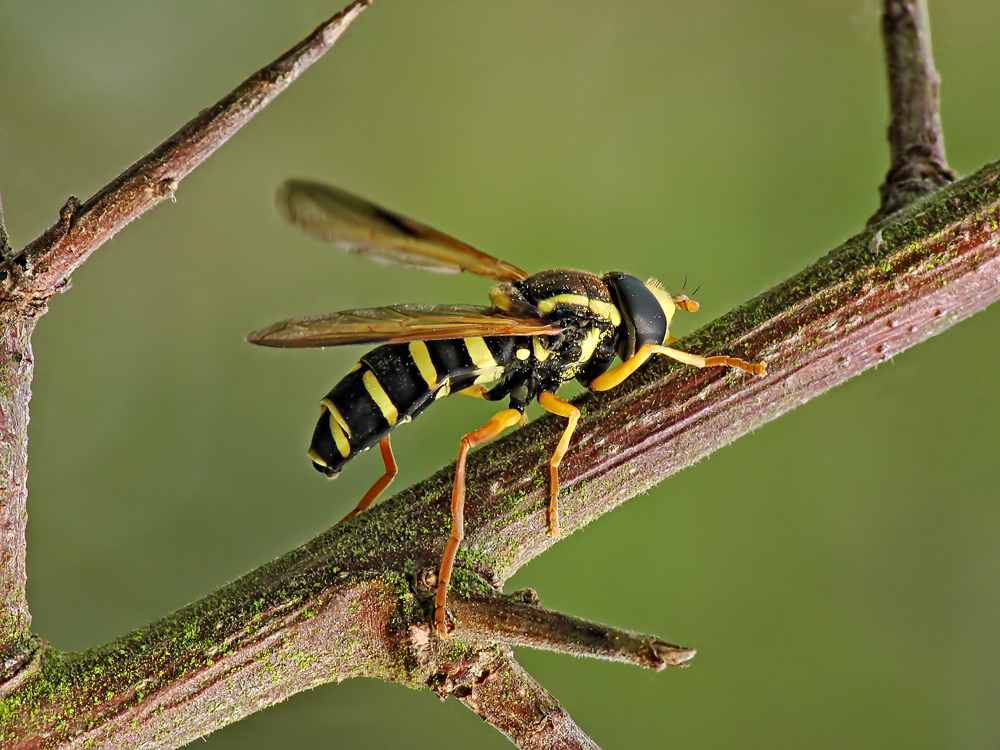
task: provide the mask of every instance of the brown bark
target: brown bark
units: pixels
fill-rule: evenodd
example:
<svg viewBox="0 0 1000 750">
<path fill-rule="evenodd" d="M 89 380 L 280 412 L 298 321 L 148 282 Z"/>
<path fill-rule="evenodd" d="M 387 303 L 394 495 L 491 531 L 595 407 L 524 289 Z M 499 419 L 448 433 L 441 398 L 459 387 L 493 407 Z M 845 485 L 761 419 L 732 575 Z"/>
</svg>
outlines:
<svg viewBox="0 0 1000 750">
<path fill-rule="evenodd" d="M 35 647 L 34 639 L 29 635 L 31 619 L 25 595 L 26 577 L 27 465 L 27 450 L 30 390 L 33 367 L 31 337 L 36 321 L 35 311 L 5 310 L 0 312 L 0 389 L 0 663 L 4 667 L 0 672 L 17 672 L 30 656 Z"/>
<path fill-rule="evenodd" d="M 890 148 L 890 167 L 880 191 L 881 203 L 879 210 L 868 220 L 871 226 L 930 191 L 955 180 L 955 173 L 947 166 L 939 110 L 939 77 L 933 62 L 927 6 L 925 0 L 884 0 L 882 28 L 890 98 L 890 122 L 888 133 Z"/>
<path fill-rule="evenodd" d="M 532 678 L 514 659 L 508 648 L 501 647 L 479 653 L 482 658 L 477 670 L 471 670 L 464 684 L 450 683 L 448 692 L 438 689 L 442 697 L 453 694 L 467 707 L 508 737 L 514 745 L 525 750 L 599 750 L 597 745 L 575 724 L 559 703 Z"/>
</svg>

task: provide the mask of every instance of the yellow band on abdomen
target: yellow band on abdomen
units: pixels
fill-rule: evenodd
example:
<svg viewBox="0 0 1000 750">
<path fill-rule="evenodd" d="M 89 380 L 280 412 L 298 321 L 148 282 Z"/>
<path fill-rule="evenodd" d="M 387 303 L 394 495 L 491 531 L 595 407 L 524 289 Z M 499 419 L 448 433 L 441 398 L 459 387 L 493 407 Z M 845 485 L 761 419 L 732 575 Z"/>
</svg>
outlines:
<svg viewBox="0 0 1000 750">
<path fill-rule="evenodd" d="M 363 375 L 363 383 L 367 391 L 380 410 L 387 423 L 391 426 L 397 422 L 398 418 L 398 410 L 374 374 L 371 370 L 366 370 Z"/>
</svg>

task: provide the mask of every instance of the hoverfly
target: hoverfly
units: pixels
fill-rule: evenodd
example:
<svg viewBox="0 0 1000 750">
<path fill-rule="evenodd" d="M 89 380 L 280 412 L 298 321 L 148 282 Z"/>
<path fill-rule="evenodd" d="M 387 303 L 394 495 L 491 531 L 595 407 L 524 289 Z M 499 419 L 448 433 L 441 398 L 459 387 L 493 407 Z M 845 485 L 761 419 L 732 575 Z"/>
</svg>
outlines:
<svg viewBox="0 0 1000 750">
<path fill-rule="evenodd" d="M 580 416 L 579 409 L 555 395 L 561 385 L 575 379 L 595 392 L 609 389 L 623 382 L 653 355 L 662 355 L 695 367 L 725 366 L 762 376 L 766 366 L 724 356 L 704 357 L 670 348 L 669 325 L 677 309 L 694 312 L 699 305 L 683 294 L 673 297 L 654 279 L 644 281 L 620 271 L 597 275 L 577 270 L 548 270 L 532 275 L 442 233 L 331 186 L 303 180 L 290 180 L 277 191 L 277 208 L 286 219 L 313 236 L 380 263 L 447 273 L 466 271 L 499 282 L 489 293 L 491 306 L 403 304 L 285 320 L 248 334 L 249 343 L 286 348 L 376 344 L 320 402 L 321 411 L 308 454 L 316 469 L 333 479 L 356 454 L 379 445 L 386 469 L 342 522 L 369 507 L 392 482 L 397 470 L 390 443 L 391 430 L 422 413 L 433 401 L 456 392 L 492 401 L 509 399 L 507 408 L 461 439 L 452 494 L 452 529 L 440 564 L 434 616 L 437 633 L 447 638 L 446 597 L 455 557 L 463 536 L 466 458 L 469 450 L 526 421 L 524 408 L 536 398 L 544 409 L 568 421 L 550 460 L 550 492 L 547 516 L 548 534 L 558 535 L 558 469 Z M 617 355 L 622 363 L 610 368 Z"/>
</svg>

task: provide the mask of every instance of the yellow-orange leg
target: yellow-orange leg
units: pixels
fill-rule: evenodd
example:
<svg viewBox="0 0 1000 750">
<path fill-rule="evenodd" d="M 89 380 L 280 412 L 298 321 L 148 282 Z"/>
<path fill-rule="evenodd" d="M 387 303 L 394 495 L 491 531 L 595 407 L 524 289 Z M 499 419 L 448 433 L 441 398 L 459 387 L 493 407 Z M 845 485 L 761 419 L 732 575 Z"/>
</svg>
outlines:
<svg viewBox="0 0 1000 750">
<path fill-rule="evenodd" d="M 465 469 L 467 453 L 470 449 L 493 439 L 506 429 L 521 421 L 521 412 L 515 409 L 507 409 L 493 416 L 484 426 L 462 438 L 458 455 L 451 505 L 452 515 L 452 527 L 450 536 L 444 551 L 439 571 L 434 614 L 435 626 L 438 634 L 444 638 L 450 637 L 447 627 L 445 610 L 447 601 L 447 591 L 457 552 L 464 535 Z"/>
<path fill-rule="evenodd" d="M 553 393 L 543 392 L 538 399 L 541 406 L 548 412 L 567 418 L 568 423 L 558 444 L 550 460 L 550 499 L 548 511 L 548 535 L 554 537 L 559 536 L 558 505 L 559 484 L 558 467 L 568 448 L 570 440 L 580 417 L 580 412 L 578 408 L 564 401 Z"/>
<path fill-rule="evenodd" d="M 704 357 L 660 345 L 646 344 L 641 347 L 631 358 L 614 368 L 595 378 L 590 387 L 597 391 L 607 390 L 618 385 L 629 377 L 654 354 L 666 356 L 683 363 L 699 368 L 719 366 L 725 366 L 761 376 L 766 373 L 766 363 L 751 363 L 735 358 L 722 356 Z"/>
<path fill-rule="evenodd" d="M 393 455 L 390 443 L 390 436 L 386 435 L 379 443 L 380 448 L 385 467 L 385 473 L 368 490 L 354 509 L 345 516 L 338 524 L 345 522 L 366 509 L 378 498 L 393 481 L 398 472 L 398 468 Z"/>
</svg>

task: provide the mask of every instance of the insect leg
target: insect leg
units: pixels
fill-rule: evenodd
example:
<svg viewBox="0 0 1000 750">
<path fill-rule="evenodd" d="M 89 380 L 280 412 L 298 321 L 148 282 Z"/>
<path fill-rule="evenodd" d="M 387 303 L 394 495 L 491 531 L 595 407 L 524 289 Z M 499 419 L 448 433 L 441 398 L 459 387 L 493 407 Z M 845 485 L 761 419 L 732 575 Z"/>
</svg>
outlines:
<svg viewBox="0 0 1000 750">
<path fill-rule="evenodd" d="M 721 366 L 725 366 L 752 374 L 761 375 L 766 374 L 766 363 L 752 363 L 736 358 L 724 356 L 715 356 L 707 358 L 673 349 L 669 347 L 657 347 L 654 353 L 664 355 L 676 360 L 699 368 Z"/>
<path fill-rule="evenodd" d="M 552 393 L 544 392 L 539 395 L 538 402 L 548 412 L 567 418 L 568 422 L 561 438 L 550 460 L 550 501 L 548 511 L 548 536 L 559 537 L 558 506 L 557 502 L 559 491 L 558 467 L 568 448 L 569 442 L 578 422 L 580 415 L 580 410 Z"/>
<path fill-rule="evenodd" d="M 660 345 L 645 344 L 630 359 L 594 379 L 590 387 L 597 391 L 607 390 L 618 385 L 630 376 L 654 354 L 664 355 L 680 362 L 699 368 L 719 366 L 726 366 L 762 376 L 766 371 L 766 363 L 750 363 L 733 357 L 717 356 L 707 358 Z"/>
<path fill-rule="evenodd" d="M 518 423 L 521 418 L 521 412 L 516 409 L 507 409 L 496 414 L 484 426 L 462 438 L 458 455 L 452 498 L 452 527 L 450 537 L 445 547 L 439 571 L 434 613 L 435 627 L 440 637 L 445 638 L 451 637 L 447 627 L 445 610 L 448 586 L 458 548 L 464 536 L 465 468 L 468 451 L 472 448 L 495 438 L 506 429 Z"/>
<path fill-rule="evenodd" d="M 368 490 L 354 509 L 345 516 L 338 524 L 345 522 L 366 509 L 378 498 L 393 481 L 398 472 L 398 468 L 393 455 L 390 442 L 390 436 L 386 435 L 379 443 L 385 467 L 385 473 Z"/>
</svg>

